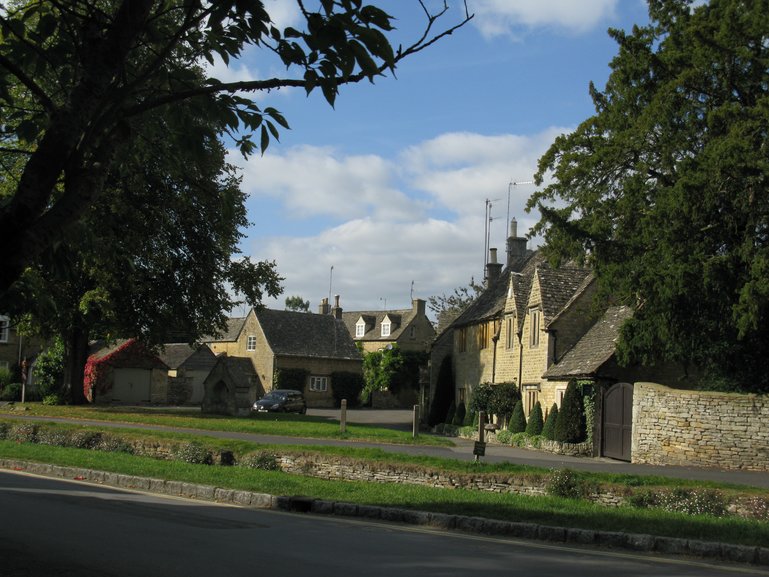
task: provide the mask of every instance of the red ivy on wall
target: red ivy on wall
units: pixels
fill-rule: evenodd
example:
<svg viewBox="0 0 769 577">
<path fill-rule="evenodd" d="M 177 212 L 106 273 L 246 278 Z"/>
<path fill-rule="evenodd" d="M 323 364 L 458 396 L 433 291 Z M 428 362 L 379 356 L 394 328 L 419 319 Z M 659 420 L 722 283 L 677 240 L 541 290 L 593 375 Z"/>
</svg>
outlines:
<svg viewBox="0 0 769 577">
<path fill-rule="evenodd" d="M 150 368 L 165 366 L 154 354 L 141 343 L 135 339 L 130 339 L 108 354 L 98 358 L 94 355 L 90 356 L 85 364 L 83 387 L 84 393 L 89 402 L 93 402 L 96 394 L 103 394 L 111 388 L 111 375 L 115 367 Z"/>
</svg>

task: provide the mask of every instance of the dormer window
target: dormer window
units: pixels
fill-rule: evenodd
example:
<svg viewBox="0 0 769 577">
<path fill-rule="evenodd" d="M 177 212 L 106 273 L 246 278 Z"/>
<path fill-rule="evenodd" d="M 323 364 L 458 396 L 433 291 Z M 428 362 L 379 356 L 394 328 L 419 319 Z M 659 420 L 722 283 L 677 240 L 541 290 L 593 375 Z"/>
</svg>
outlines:
<svg viewBox="0 0 769 577">
<path fill-rule="evenodd" d="M 381 336 L 384 337 L 389 337 L 391 334 L 391 322 L 389 318 L 390 317 L 385 317 L 382 322 L 381 325 Z"/>
<path fill-rule="evenodd" d="M 355 326 L 356 327 L 355 334 L 356 338 L 360 338 L 364 336 L 366 331 L 366 324 L 363 318 L 360 318 L 357 322 Z"/>
<path fill-rule="evenodd" d="M 0 315 L 0 342 L 5 343 L 9 341 L 10 325 L 10 319 L 6 316 Z"/>
</svg>

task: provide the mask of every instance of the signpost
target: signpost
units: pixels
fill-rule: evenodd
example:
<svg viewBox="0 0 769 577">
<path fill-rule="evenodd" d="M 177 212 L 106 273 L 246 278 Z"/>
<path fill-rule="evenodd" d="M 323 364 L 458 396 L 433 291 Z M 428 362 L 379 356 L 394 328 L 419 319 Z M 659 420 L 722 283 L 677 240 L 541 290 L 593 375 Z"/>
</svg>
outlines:
<svg viewBox="0 0 769 577">
<path fill-rule="evenodd" d="M 475 461 L 479 463 L 480 457 L 485 456 L 486 443 L 485 440 L 485 411 L 480 411 L 478 415 L 478 441 L 474 445 L 473 453 L 475 457 Z"/>
</svg>

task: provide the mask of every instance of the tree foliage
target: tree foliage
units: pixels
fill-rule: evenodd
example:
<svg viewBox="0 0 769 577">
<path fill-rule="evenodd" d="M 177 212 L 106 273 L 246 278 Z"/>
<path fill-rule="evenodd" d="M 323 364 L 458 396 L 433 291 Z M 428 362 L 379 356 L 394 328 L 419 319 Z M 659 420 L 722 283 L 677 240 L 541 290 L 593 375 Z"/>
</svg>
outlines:
<svg viewBox="0 0 769 577">
<path fill-rule="evenodd" d="M 521 433 L 526 431 L 527 423 L 523 408 L 523 404 L 520 400 L 515 403 L 510 420 L 508 424 L 508 430 L 512 433 Z"/>
<path fill-rule="evenodd" d="M 529 419 L 526 425 L 526 433 L 533 436 L 542 434 L 542 431 L 544 426 L 542 409 L 539 401 L 537 401 L 531 411 L 529 417 Z"/>
<path fill-rule="evenodd" d="M 404 364 L 404 358 L 398 346 L 392 346 L 379 351 L 366 352 L 363 357 L 364 395 L 367 400 L 372 392 L 389 390 L 394 385 L 396 377 Z"/>
<path fill-rule="evenodd" d="M 769 6 L 765 0 L 713 0 L 704 4 L 681 0 L 653 0 L 649 2 L 650 24 L 629 31 L 610 30 L 620 49 L 611 63 L 612 72 L 603 92 L 590 86 L 596 114 L 582 123 L 573 133 L 559 137 L 540 161 L 537 182 L 552 174 L 552 182 L 529 199 L 528 208 L 538 208 L 542 218 L 533 233 L 543 234 L 552 259 L 583 259 L 594 267 L 603 295 L 636 307 L 636 315 L 623 326 L 617 353 L 621 363 L 671 361 L 697 366 L 706 373 L 708 383 L 758 390 L 769 389 L 769 375 L 763 367 L 769 351 L 769 159 L 767 144 L 769 118 Z"/>
<path fill-rule="evenodd" d="M 310 306 L 310 301 L 305 301 L 301 296 L 295 295 L 294 296 L 290 296 L 285 299 L 285 309 L 290 311 L 303 312 L 309 312 Z"/>
<path fill-rule="evenodd" d="M 484 289 L 483 285 L 479 285 L 471 278 L 469 285 L 459 287 L 454 289 L 453 293 L 429 297 L 427 302 L 428 308 L 440 317 L 443 314 L 449 314 L 458 315 L 472 302 L 477 298 Z"/>
<path fill-rule="evenodd" d="M 541 433 L 544 438 L 550 440 L 555 440 L 555 428 L 559 412 L 557 404 L 553 403 L 553 404 L 547 416 Z"/>
<path fill-rule="evenodd" d="M 318 89 L 332 106 L 341 86 L 393 72 L 401 61 L 462 26 L 471 16 L 466 12 L 456 25 L 437 32 L 432 29 L 448 8 L 432 13 L 425 8 L 426 32 L 412 44 L 394 50 L 386 36 L 393 28 L 392 17 L 377 7 L 353 0 L 322 0 L 310 10 L 299 4 L 305 25 L 278 30 L 261 0 L 219 0 L 215 2 L 135 0 L 70 0 L 66 3 L 43 0 L 17 0 L 0 7 L 0 141 L 4 184 L 10 195 L 0 203 L 0 295 L 4 293 L 42 253 L 63 240 L 69 227 L 101 199 L 109 172 L 121 159 L 117 153 L 141 139 L 143 118 L 162 109 L 171 112 L 194 106 L 236 142 L 243 155 L 265 149 L 288 123 L 274 107 L 260 107 L 250 95 L 285 87 L 300 87 L 309 94 Z M 226 83 L 216 78 L 199 78 L 200 63 L 220 58 L 226 63 L 253 46 L 274 57 L 287 69 L 285 77 Z"/>
</svg>

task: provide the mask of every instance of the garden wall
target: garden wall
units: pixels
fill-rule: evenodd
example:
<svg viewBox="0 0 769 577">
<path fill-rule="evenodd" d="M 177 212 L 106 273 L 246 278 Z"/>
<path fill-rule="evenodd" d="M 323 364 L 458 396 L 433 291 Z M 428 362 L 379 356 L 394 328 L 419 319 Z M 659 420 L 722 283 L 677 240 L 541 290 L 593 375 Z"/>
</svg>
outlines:
<svg viewBox="0 0 769 577">
<path fill-rule="evenodd" d="M 665 465 L 699 466 L 762 471 L 769 471 L 769 395 L 761 395 L 679 390 L 652 383 L 635 383 L 633 395 L 632 462 Z"/>
</svg>

